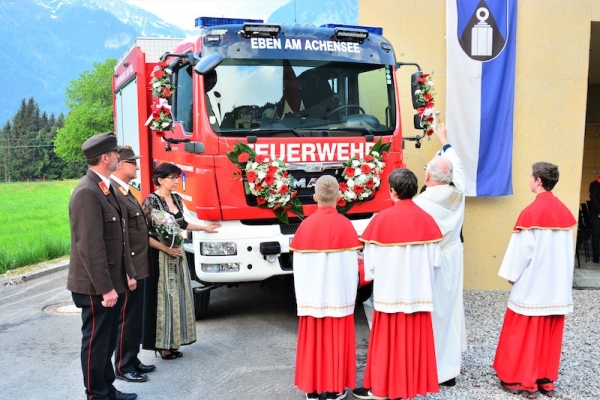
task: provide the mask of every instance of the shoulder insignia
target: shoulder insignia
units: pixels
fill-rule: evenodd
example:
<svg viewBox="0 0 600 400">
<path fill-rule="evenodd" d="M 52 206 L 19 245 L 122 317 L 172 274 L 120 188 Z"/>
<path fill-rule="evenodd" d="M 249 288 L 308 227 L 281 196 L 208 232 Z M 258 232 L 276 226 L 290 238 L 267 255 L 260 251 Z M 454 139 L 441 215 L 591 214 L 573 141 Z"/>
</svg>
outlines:
<svg viewBox="0 0 600 400">
<path fill-rule="evenodd" d="M 102 191 L 105 196 L 108 196 L 110 194 L 110 190 L 109 189 L 104 181 L 100 181 L 98 184 Z"/>
<path fill-rule="evenodd" d="M 119 186 L 119 189 L 121 193 L 125 196 L 129 195 L 128 194 L 126 190 L 121 186 Z"/>
</svg>

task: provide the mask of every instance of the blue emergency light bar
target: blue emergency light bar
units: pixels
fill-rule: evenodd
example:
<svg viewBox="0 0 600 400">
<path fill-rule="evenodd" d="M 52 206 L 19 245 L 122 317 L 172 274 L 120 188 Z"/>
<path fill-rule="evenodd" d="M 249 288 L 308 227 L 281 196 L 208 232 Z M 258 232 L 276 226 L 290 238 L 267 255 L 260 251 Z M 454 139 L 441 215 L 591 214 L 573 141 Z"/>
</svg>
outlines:
<svg viewBox="0 0 600 400">
<path fill-rule="evenodd" d="M 334 24 L 324 24 L 326 25 L 321 25 L 321 27 L 334 28 L 339 28 L 360 29 L 365 30 L 370 33 L 376 34 L 381 36 L 383 33 L 383 28 L 379 27 L 360 26 L 356 25 Z"/>
<path fill-rule="evenodd" d="M 229 25 L 234 24 L 239 25 L 245 23 L 262 23 L 265 21 L 258 19 L 250 19 L 230 18 L 208 17 L 199 17 L 195 19 L 195 27 L 207 27 L 223 25 Z"/>
</svg>

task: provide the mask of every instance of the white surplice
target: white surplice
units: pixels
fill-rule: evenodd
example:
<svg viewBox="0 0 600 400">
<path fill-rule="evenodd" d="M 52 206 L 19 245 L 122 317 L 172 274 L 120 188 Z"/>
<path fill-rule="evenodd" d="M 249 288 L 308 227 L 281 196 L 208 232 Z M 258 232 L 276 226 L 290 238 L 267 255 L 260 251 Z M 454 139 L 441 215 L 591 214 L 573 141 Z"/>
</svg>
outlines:
<svg viewBox="0 0 600 400">
<path fill-rule="evenodd" d="M 441 268 L 437 270 L 435 275 L 432 319 L 435 343 L 438 374 L 438 379 L 440 383 L 456 377 L 460 374 L 462 352 L 467 350 L 466 332 L 463 299 L 464 264 L 463 255 L 463 245 L 460 238 L 461 229 L 464 221 L 465 203 L 465 198 L 464 194 L 465 182 L 462 164 L 455 151 L 452 147 L 448 147 L 439 153 L 453 164 L 453 185 L 443 185 L 431 186 L 414 199 L 415 203 L 433 217 L 443 235 L 443 239 L 441 243 Z"/>
<path fill-rule="evenodd" d="M 509 297 L 508 308 L 516 313 L 527 316 L 564 315 L 573 312 L 572 288 L 574 263 L 573 236 L 573 230 L 545 229 L 529 229 L 513 232 L 498 275 L 514 283 Z"/>
<path fill-rule="evenodd" d="M 353 313 L 355 304 L 358 284 L 358 259 L 356 249 L 332 252 L 294 252 L 294 281 L 296 296 L 298 316 L 311 316 L 316 318 L 331 317 L 344 317 Z"/>
<path fill-rule="evenodd" d="M 373 280 L 373 304 L 376 311 L 388 313 L 398 313 L 431 312 L 433 308 L 433 283 L 435 270 L 440 264 L 439 242 L 419 244 L 390 246 L 383 246 L 365 242 L 364 255 L 365 280 L 369 281 Z"/>
</svg>

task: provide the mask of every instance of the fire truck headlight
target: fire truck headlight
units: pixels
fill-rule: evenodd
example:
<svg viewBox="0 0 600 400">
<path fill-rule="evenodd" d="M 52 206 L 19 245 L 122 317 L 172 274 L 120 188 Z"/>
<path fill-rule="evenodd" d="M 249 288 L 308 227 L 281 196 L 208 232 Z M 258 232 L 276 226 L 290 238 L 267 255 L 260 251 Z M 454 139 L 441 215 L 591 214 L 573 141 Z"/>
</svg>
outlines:
<svg viewBox="0 0 600 400">
<path fill-rule="evenodd" d="M 201 255 L 210 256 L 226 256 L 237 255 L 237 245 L 233 242 L 200 242 L 200 251 Z"/>
<path fill-rule="evenodd" d="M 208 273 L 231 272 L 239 272 L 240 268 L 240 263 L 232 263 L 210 264 L 206 264 L 202 263 L 201 266 L 201 270 Z"/>
</svg>

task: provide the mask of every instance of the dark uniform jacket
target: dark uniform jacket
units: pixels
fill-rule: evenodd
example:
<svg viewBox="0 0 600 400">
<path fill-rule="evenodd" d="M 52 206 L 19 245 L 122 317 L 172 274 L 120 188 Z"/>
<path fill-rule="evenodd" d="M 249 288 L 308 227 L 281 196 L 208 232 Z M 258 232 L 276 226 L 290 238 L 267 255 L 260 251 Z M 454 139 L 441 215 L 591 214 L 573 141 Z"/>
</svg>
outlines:
<svg viewBox="0 0 600 400">
<path fill-rule="evenodd" d="M 126 232 L 127 230 L 126 240 L 129 249 L 129 253 L 126 257 L 126 262 L 131 262 L 137 274 L 136 279 L 140 280 L 150 276 L 149 242 L 148 227 L 146 219 L 139 202 L 131 193 L 127 191 L 115 180 L 111 178 L 111 186 L 113 186 L 116 196 L 118 200 L 126 222 Z"/>
<path fill-rule="evenodd" d="M 91 295 L 100 295 L 110 292 L 113 288 L 118 293 L 122 293 L 127 289 L 126 272 L 126 264 L 124 260 L 125 243 L 124 236 L 124 226 L 118 201 L 106 188 L 105 192 L 100 184 L 102 180 L 94 171 L 88 170 L 87 174 L 82 178 L 73 191 L 69 204 L 69 211 L 71 231 L 71 242 L 70 263 L 67 284 L 67 289 L 75 293 Z M 132 268 L 128 268 L 127 273 L 134 279 L 136 275 Z"/>
</svg>

